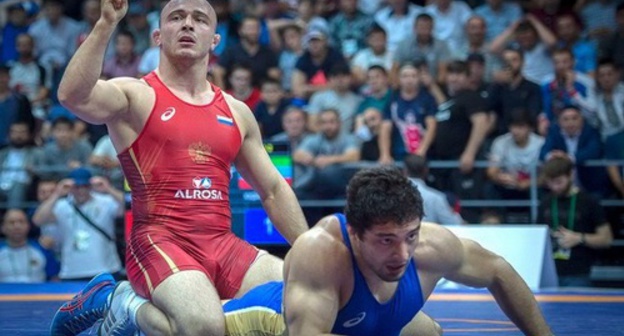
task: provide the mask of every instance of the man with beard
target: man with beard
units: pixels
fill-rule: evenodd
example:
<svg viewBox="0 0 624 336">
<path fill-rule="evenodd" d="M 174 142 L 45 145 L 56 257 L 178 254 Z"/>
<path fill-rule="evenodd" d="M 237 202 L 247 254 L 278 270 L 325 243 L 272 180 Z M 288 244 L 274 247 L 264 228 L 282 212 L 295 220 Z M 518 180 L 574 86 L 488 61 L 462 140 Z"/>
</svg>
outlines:
<svg viewBox="0 0 624 336">
<path fill-rule="evenodd" d="M 310 182 L 302 186 L 297 191 L 300 197 L 313 199 L 336 198 L 344 196 L 344 188 L 347 180 L 343 166 L 344 163 L 358 161 L 360 157 L 360 150 L 358 142 L 354 136 L 348 133 L 341 133 L 341 122 L 339 112 L 333 109 L 325 109 L 318 114 L 319 133 L 306 136 L 293 155 L 294 162 L 305 167 L 304 178 Z"/>
<path fill-rule="evenodd" d="M 574 166 L 571 160 L 566 157 L 557 157 L 548 161 L 543 167 L 543 176 L 550 192 L 541 200 L 537 223 L 546 223 L 551 227 L 553 240 L 554 256 L 560 286 L 591 286 L 590 271 L 593 260 L 593 249 L 608 248 L 612 241 L 612 232 L 609 224 L 605 219 L 603 210 L 597 200 L 574 184 L 573 170 Z"/>
<path fill-rule="evenodd" d="M 470 240 L 459 238 L 443 226 L 420 221 L 423 216 L 423 201 L 419 192 L 397 167 L 380 166 L 358 172 L 349 183 L 347 190 L 347 203 L 344 214 L 336 214 L 324 218 L 310 230 L 299 237 L 286 257 L 284 265 L 284 282 L 271 282 L 252 290 L 242 298 L 230 301 L 224 305 L 228 335 L 249 335 L 250 325 L 261 335 L 281 335 L 286 328 L 289 335 L 356 335 L 361 336 L 384 335 L 440 335 L 440 326 L 422 312 L 421 308 L 442 277 L 471 286 L 488 288 L 506 314 L 525 335 L 552 335 L 530 290 L 516 272 L 505 260 Z"/>
<path fill-rule="evenodd" d="M 503 51 L 502 56 L 504 63 L 504 68 L 496 75 L 495 84 L 491 86 L 488 96 L 489 110 L 493 112 L 489 115 L 494 116 L 491 120 L 493 127 L 493 136 L 506 133 L 508 129 L 512 112 L 517 109 L 527 110 L 530 115 L 532 123 L 536 123 L 538 114 L 542 111 L 542 98 L 539 85 L 526 79 L 521 72 L 524 65 L 524 60 L 523 53 L 517 49 L 508 48 Z"/>
<path fill-rule="evenodd" d="M 9 207 L 20 207 L 26 199 L 27 193 L 31 180 L 29 170 L 32 166 L 38 151 L 34 144 L 31 132 L 31 127 L 27 121 L 17 121 L 10 124 L 9 135 L 9 145 L 0 151 L 0 199 L 7 201 Z"/>
</svg>

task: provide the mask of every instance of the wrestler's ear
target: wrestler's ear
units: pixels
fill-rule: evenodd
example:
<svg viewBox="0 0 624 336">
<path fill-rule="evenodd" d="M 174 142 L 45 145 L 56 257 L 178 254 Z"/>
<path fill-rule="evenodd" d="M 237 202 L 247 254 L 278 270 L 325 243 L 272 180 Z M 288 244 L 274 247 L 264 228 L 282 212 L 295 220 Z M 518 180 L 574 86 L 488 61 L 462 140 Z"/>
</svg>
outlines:
<svg viewBox="0 0 624 336">
<path fill-rule="evenodd" d="M 214 34 L 214 36 L 210 50 L 213 51 L 214 51 L 216 47 L 217 47 L 221 40 L 221 38 L 220 34 Z"/>
<path fill-rule="evenodd" d="M 154 42 L 154 45 L 159 46 L 161 46 L 161 34 L 160 29 L 155 29 L 152 33 L 152 38 Z"/>
</svg>

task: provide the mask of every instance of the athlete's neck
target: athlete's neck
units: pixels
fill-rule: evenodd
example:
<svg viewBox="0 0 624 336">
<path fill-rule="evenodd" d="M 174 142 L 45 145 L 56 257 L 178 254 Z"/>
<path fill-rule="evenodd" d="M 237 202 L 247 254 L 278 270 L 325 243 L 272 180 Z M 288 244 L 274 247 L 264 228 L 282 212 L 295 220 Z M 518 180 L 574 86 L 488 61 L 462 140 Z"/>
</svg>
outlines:
<svg viewBox="0 0 624 336">
<path fill-rule="evenodd" d="M 164 83 L 171 89 L 185 93 L 192 97 L 204 95 L 211 88 L 207 79 L 207 65 L 196 61 L 195 64 L 177 63 L 173 63 L 169 61 L 164 57 L 161 57 L 161 62 L 156 72 L 162 81 Z"/>
</svg>

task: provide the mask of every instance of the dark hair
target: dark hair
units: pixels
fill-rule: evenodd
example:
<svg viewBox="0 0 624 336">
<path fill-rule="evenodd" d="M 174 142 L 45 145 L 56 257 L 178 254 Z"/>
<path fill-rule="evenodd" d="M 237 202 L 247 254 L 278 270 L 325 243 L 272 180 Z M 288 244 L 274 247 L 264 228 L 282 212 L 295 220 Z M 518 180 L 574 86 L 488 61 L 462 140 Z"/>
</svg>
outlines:
<svg viewBox="0 0 624 336">
<path fill-rule="evenodd" d="M 376 23 L 373 23 L 370 28 L 368 34 L 369 36 L 374 33 L 380 33 L 384 35 L 385 36 L 387 36 L 387 33 L 383 27 Z"/>
<path fill-rule="evenodd" d="M 624 2 L 620 2 L 616 7 L 616 13 L 622 10 L 624 10 Z"/>
<path fill-rule="evenodd" d="M 536 29 L 531 22 L 527 20 L 522 20 L 518 25 L 515 31 L 515 33 L 533 32 L 535 34 L 537 34 L 537 30 Z"/>
<path fill-rule="evenodd" d="M 531 114 L 527 109 L 521 108 L 516 108 L 511 111 L 509 121 L 509 126 L 525 126 L 534 127 L 534 123 Z"/>
<path fill-rule="evenodd" d="M 414 154 L 408 154 L 403 161 L 407 172 L 410 177 L 425 178 L 428 172 L 428 163 L 426 158 L 422 156 Z"/>
<path fill-rule="evenodd" d="M 350 75 L 351 73 L 349 66 L 345 63 L 340 62 L 332 66 L 328 72 L 328 77 L 334 77 L 342 75 Z"/>
<path fill-rule="evenodd" d="M 612 58 L 602 58 L 598 60 L 597 68 L 601 67 L 602 66 L 611 66 L 617 70 L 621 69 L 619 67 Z"/>
<path fill-rule="evenodd" d="M 559 48 L 555 48 L 552 52 L 552 54 L 553 58 L 555 54 L 567 54 L 573 59 L 575 58 L 573 53 L 571 49 L 565 47 L 561 47 Z"/>
<path fill-rule="evenodd" d="M 422 197 L 419 192 L 403 174 L 399 168 L 392 166 L 380 166 L 372 168 L 361 170 L 351 179 L 347 187 L 347 203 L 345 207 L 345 212 L 348 223 L 360 237 L 368 229 L 375 225 L 382 225 L 388 223 L 393 223 L 399 225 L 404 225 L 412 221 L 422 219 L 424 214 Z"/>
<path fill-rule="evenodd" d="M 340 120 L 341 122 L 340 114 L 338 110 L 334 108 L 326 108 L 324 109 L 323 109 L 318 113 L 319 117 L 323 114 L 330 113 L 335 115 L 339 122 Z"/>
<path fill-rule="evenodd" d="M 115 39 L 116 39 L 121 36 L 123 36 L 127 37 L 131 40 L 134 45 L 136 42 L 135 36 L 128 30 L 124 29 L 120 29 L 122 30 L 119 30 L 115 37 Z"/>
<path fill-rule="evenodd" d="M 63 116 L 59 116 L 52 121 L 52 128 L 54 128 L 62 124 L 67 125 L 71 128 L 73 128 L 75 124 L 76 123 L 72 120 L 68 118 Z"/>
<path fill-rule="evenodd" d="M 389 74 L 388 73 L 387 70 L 383 67 L 379 65 L 371 65 L 367 70 L 367 72 L 369 72 L 373 70 L 376 70 L 381 72 L 385 75 Z"/>
<path fill-rule="evenodd" d="M 456 73 L 469 75 L 469 69 L 467 63 L 463 61 L 455 60 L 456 61 L 451 61 L 447 66 L 447 72 L 456 74 L 458 74 Z"/>
<path fill-rule="evenodd" d="M 518 54 L 522 61 L 523 59 L 524 61 L 524 55 L 522 51 L 518 48 L 517 47 L 509 46 L 510 47 L 506 47 L 503 51 L 503 55 L 506 52 L 512 52 Z"/>
<path fill-rule="evenodd" d="M 573 110 L 575 111 L 582 116 L 583 114 L 581 110 L 578 106 L 572 104 L 568 104 L 562 107 L 558 116 L 559 118 L 562 114 L 563 116 L 564 111 L 569 110 Z"/>
<path fill-rule="evenodd" d="M 262 80 L 260 85 L 261 89 L 264 85 L 275 85 L 279 87 L 281 89 L 283 89 L 280 81 L 277 80 L 273 78 L 267 78 L 263 80 Z"/>
<path fill-rule="evenodd" d="M 545 179 L 553 179 L 562 176 L 567 176 L 571 175 L 574 168 L 574 164 L 569 158 L 565 157 L 555 157 L 545 162 L 542 168 L 542 177 Z"/>
<path fill-rule="evenodd" d="M 416 15 L 415 22 L 417 22 L 421 20 L 427 20 L 431 22 L 435 21 L 434 20 L 434 18 L 430 15 L 426 13 L 422 13 L 417 16 Z"/>
<path fill-rule="evenodd" d="M 8 65 L 4 64 L 0 64 L 0 73 L 7 74 L 11 73 L 10 72 L 10 67 Z"/>
</svg>

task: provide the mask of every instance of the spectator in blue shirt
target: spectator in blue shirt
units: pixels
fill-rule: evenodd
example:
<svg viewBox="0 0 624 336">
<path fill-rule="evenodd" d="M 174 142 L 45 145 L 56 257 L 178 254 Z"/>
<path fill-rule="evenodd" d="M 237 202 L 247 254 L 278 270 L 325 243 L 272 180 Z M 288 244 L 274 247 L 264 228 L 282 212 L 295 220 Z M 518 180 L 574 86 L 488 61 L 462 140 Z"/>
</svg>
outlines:
<svg viewBox="0 0 624 336">
<path fill-rule="evenodd" d="M 574 69 L 579 72 L 592 76 L 596 69 L 596 59 L 597 51 L 595 45 L 589 41 L 581 38 L 582 29 L 581 28 L 581 24 L 577 16 L 570 14 L 566 14 L 557 18 L 557 28 L 558 46 L 568 48 L 573 51 L 574 59 L 576 60 Z"/>
</svg>

